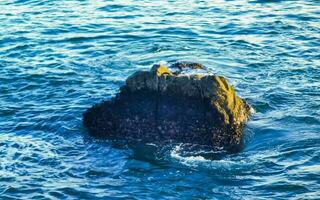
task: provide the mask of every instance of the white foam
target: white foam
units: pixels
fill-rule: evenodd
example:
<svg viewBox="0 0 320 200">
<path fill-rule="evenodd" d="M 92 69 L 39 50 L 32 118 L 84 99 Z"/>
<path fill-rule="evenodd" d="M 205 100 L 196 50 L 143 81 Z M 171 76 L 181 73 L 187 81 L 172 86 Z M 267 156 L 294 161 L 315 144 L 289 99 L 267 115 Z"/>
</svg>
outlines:
<svg viewBox="0 0 320 200">
<path fill-rule="evenodd" d="M 159 65 L 163 65 L 167 66 L 168 63 L 165 61 L 159 61 L 158 63 Z"/>
<path fill-rule="evenodd" d="M 185 157 L 180 155 L 181 148 L 181 144 L 176 146 L 175 146 L 170 153 L 171 158 L 178 160 L 181 163 L 188 166 L 194 166 L 199 164 L 197 163 L 204 162 L 208 162 L 210 161 L 201 156 L 189 156 Z"/>
<path fill-rule="evenodd" d="M 254 108 L 250 106 L 250 113 L 252 114 L 256 113 L 255 109 Z"/>
<path fill-rule="evenodd" d="M 211 160 L 199 155 L 194 156 L 184 155 L 185 151 L 181 144 L 174 147 L 170 152 L 170 156 L 172 160 L 188 167 L 202 168 L 211 170 L 213 169 L 221 171 L 221 170 L 226 171 L 233 170 L 233 171 L 237 170 L 242 171 L 250 168 L 264 160 L 269 159 L 275 156 L 279 152 L 269 151 L 259 152 L 247 155 L 246 153 L 242 153 L 235 155 L 227 155 L 223 158 L 219 160 Z"/>
</svg>

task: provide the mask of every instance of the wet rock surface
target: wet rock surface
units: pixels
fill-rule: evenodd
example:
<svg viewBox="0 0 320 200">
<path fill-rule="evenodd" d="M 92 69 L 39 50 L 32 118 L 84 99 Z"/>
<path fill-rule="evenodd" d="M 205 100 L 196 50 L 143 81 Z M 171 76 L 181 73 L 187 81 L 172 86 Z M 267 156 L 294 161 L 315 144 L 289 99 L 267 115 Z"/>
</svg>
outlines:
<svg viewBox="0 0 320 200">
<path fill-rule="evenodd" d="M 83 115 L 83 122 L 91 134 L 98 137 L 109 138 L 119 138 L 129 140 L 156 143 L 172 141 L 210 146 L 214 149 L 225 149 L 229 151 L 239 151 L 243 145 L 243 128 L 250 115 L 250 107 L 245 101 L 236 95 L 234 90 L 224 77 L 213 74 L 200 64 L 187 62 L 177 62 L 168 67 L 161 64 L 154 65 L 150 71 L 139 71 L 127 78 L 125 85 L 120 88 L 120 92 L 113 98 L 96 105 L 88 109 Z"/>
</svg>

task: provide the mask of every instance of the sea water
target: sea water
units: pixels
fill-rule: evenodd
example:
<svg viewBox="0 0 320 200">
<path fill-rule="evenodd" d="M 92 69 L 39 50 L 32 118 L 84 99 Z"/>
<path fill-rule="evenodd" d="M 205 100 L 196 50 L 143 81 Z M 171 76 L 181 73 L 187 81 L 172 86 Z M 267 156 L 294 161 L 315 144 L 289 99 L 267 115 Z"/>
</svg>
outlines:
<svg viewBox="0 0 320 200">
<path fill-rule="evenodd" d="M 320 2 L 316 0 L 239 0 L 235 1 L 223 0 L 100 0 L 0 0 L 0 199 L 290 199 L 320 199 Z M 242 152 L 213 159 L 209 159 L 196 152 L 186 152 L 185 144 L 173 144 L 163 147 L 158 147 L 151 144 L 140 147 L 119 146 L 108 140 L 99 140 L 92 138 L 82 124 L 82 113 L 92 105 L 113 97 L 129 75 L 138 70 L 148 70 L 155 62 L 191 61 L 202 63 L 213 72 L 226 77 L 240 95 L 254 108 L 255 112 L 245 129 L 246 145 Z"/>
</svg>

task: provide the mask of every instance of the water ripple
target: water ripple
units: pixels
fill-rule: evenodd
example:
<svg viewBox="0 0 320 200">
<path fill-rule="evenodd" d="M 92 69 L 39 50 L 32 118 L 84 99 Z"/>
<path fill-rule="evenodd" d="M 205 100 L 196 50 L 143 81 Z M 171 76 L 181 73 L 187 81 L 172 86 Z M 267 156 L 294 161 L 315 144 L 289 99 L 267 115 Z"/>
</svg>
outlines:
<svg viewBox="0 0 320 200">
<path fill-rule="evenodd" d="M 319 162 L 320 98 L 320 55 L 318 49 L 320 43 L 319 2 L 315 0 L 294 2 L 284 0 L 190 1 L 186 7 L 186 1 L 122 1 L 118 0 L 104 1 L 9 0 L 0 2 L 0 106 L 0 199 L 102 199 L 115 198 L 132 199 L 258 199 L 315 199 L 319 198 L 320 172 Z M 82 114 L 87 107 L 115 95 L 127 76 L 137 70 L 147 69 L 154 63 L 161 61 L 174 62 L 179 60 L 188 60 L 200 62 L 227 78 L 242 96 L 253 106 L 255 113 L 246 129 L 246 148 L 239 154 L 227 155 L 223 152 L 199 151 L 194 147 L 184 144 L 172 144 L 160 147 L 152 145 L 126 145 L 109 141 L 98 141 L 89 137 L 81 122 Z"/>
</svg>

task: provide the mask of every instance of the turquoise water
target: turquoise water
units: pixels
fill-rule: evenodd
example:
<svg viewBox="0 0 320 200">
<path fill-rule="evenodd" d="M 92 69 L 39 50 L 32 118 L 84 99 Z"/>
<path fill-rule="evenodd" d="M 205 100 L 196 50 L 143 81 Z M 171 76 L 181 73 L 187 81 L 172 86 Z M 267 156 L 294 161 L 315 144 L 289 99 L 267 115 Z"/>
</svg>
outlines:
<svg viewBox="0 0 320 200">
<path fill-rule="evenodd" d="M 80 0 L 1 0 L 0 6 L 0 199 L 197 199 L 320 199 L 320 2 L 315 0 L 288 1 L 282 0 L 249 0 L 229 1 L 223 0 L 159 1 L 110 0 L 106 1 Z M 82 113 L 93 104 L 109 98 L 116 93 L 128 75 L 140 69 L 148 69 L 151 65 L 160 61 L 173 62 L 180 60 L 200 62 L 226 77 L 235 87 L 239 95 L 246 99 L 256 111 L 246 129 L 246 148 L 239 154 L 229 155 L 216 160 L 208 160 L 191 151 L 187 152 L 182 144 L 173 144 L 165 147 L 143 146 L 120 148 L 110 141 L 101 141 L 91 138 L 82 125 Z"/>
</svg>

